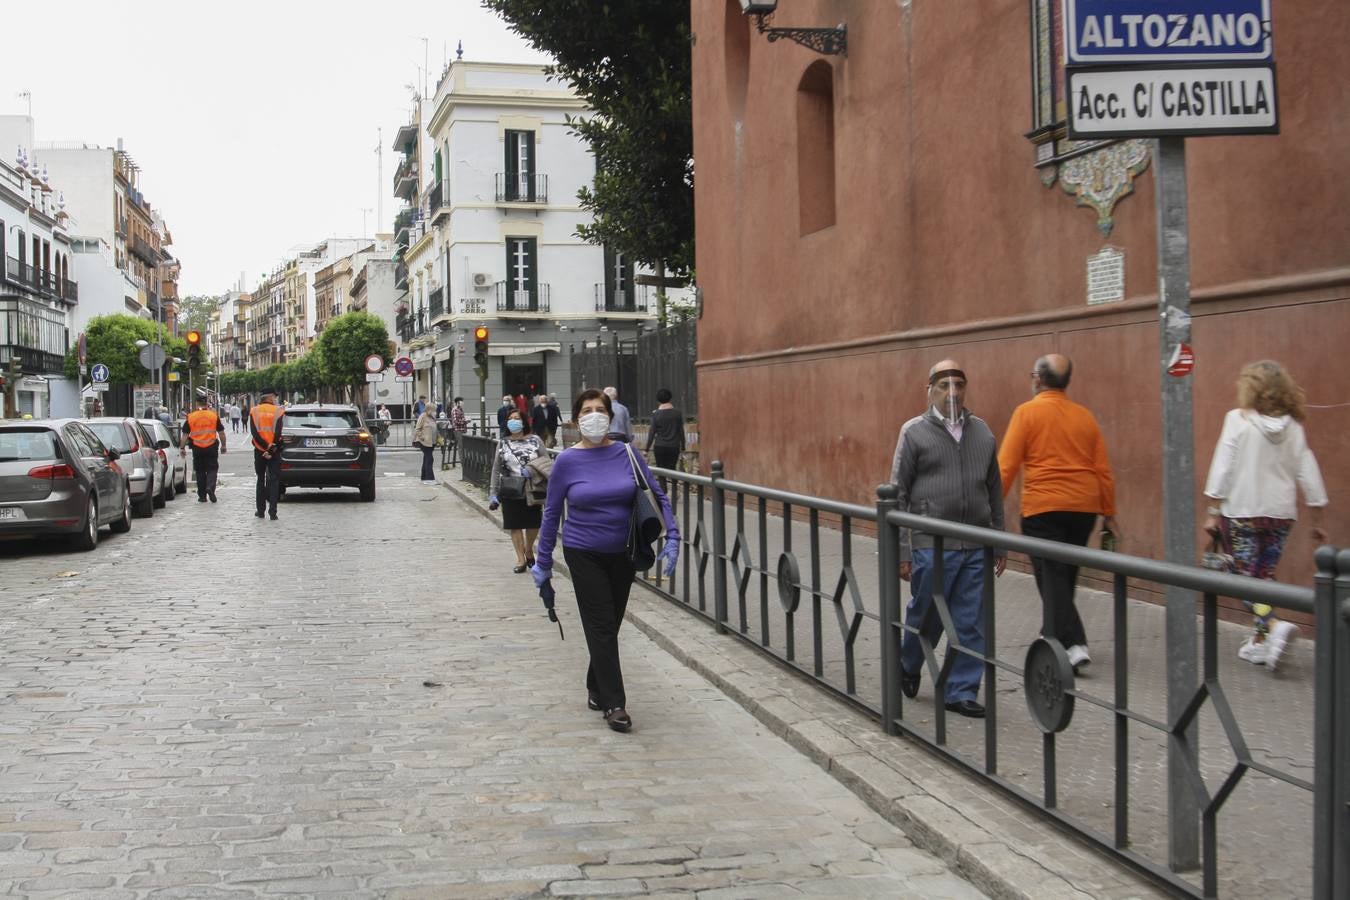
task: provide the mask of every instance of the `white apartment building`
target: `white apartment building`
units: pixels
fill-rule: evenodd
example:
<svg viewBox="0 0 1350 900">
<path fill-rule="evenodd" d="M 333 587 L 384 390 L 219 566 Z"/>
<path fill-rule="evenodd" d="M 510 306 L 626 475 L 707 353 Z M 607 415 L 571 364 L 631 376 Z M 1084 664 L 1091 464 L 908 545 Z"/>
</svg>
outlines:
<svg viewBox="0 0 1350 900">
<path fill-rule="evenodd" d="M 584 341 L 623 332 L 630 336 L 655 325 L 655 302 L 646 289 L 633 284 L 634 267 L 618 254 L 581 240 L 574 232 L 591 215 L 579 207 L 577 192 L 592 181 L 596 166 L 587 146 L 567 125 L 567 116 L 586 115 L 587 107 L 570 86 L 546 76 L 543 66 L 459 61 L 450 63 L 438 84 L 424 132 L 429 139 L 430 165 L 408 165 L 431 180 L 418 189 L 416 210 L 399 215 L 406 224 L 406 296 L 400 297 L 394 324 L 401 350 L 413 359 L 417 372 L 416 391 L 440 399 L 462 394 L 476 412 L 479 384 L 474 364 L 474 328 L 484 324 L 491 330 L 485 392 L 491 409 L 502 395 L 556 392 L 562 399 L 572 392 L 569 350 Z M 413 152 L 426 156 L 428 148 L 401 130 L 394 145 L 410 163 Z"/>
<path fill-rule="evenodd" d="M 26 119 L 28 144 L 10 143 L 20 148 L 14 161 L 0 161 L 0 256 L 4 263 L 0 275 L 0 370 L 14 378 L 14 408 L 6 408 L 6 394 L 0 394 L 0 419 L 21 416 L 79 415 L 78 386 L 62 374 L 66 355 L 74 340 L 70 319 L 79 298 L 67 228 L 69 221 L 62 198 L 48 175 L 25 151 L 31 143 L 31 119 Z"/>
</svg>

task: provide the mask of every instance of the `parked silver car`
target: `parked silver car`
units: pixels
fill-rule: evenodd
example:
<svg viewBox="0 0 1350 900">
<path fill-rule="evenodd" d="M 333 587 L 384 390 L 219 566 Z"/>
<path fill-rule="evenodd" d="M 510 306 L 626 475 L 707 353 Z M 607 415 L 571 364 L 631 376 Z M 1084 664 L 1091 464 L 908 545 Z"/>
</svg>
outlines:
<svg viewBox="0 0 1350 900">
<path fill-rule="evenodd" d="M 136 419 L 128 417 L 101 417 L 89 419 L 85 422 L 107 447 L 115 449 L 121 454 L 120 465 L 129 475 L 134 513 L 143 517 L 152 517 L 164 467 L 153 440 Z"/>
<path fill-rule="evenodd" d="M 174 433 L 169 426 L 157 419 L 140 419 L 139 421 L 150 434 L 165 463 L 166 473 L 160 492 L 161 500 L 156 502 L 156 506 L 163 506 L 165 501 L 173 500 L 178 493 L 186 493 L 189 476 L 190 455 L 179 453 L 180 436 Z"/>
<path fill-rule="evenodd" d="M 117 533 L 131 530 L 130 480 L 118 462 L 119 451 L 107 447 L 78 419 L 60 419 L 0 422 L 0 537 L 28 537 L 49 534 L 70 534 L 74 549 L 89 550 L 97 545 L 99 527 L 107 523 Z"/>
</svg>

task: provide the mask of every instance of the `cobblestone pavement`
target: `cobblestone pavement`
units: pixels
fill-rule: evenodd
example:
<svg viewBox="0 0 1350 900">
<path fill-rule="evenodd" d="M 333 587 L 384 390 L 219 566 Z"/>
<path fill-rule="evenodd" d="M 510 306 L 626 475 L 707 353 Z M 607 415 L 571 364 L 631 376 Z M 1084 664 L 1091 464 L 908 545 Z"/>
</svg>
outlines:
<svg viewBox="0 0 1350 900">
<path fill-rule="evenodd" d="M 239 452 L 226 455 L 219 504 L 198 504 L 190 494 L 84 555 L 46 544 L 0 543 L 0 895 L 23 897 L 447 897 L 651 895 L 721 898 L 798 896 L 973 897 L 977 892 L 732 702 L 633 629 L 624 631 L 624 660 L 636 729 L 615 735 L 584 704 L 585 647 L 567 586 L 559 590 L 566 642 L 544 616 L 527 575 L 513 575 L 506 537 L 442 489 L 418 484 L 414 454 L 382 454 L 377 503 L 359 503 L 354 492 L 302 492 L 283 500 L 278 523 L 253 518 L 251 459 Z"/>
</svg>

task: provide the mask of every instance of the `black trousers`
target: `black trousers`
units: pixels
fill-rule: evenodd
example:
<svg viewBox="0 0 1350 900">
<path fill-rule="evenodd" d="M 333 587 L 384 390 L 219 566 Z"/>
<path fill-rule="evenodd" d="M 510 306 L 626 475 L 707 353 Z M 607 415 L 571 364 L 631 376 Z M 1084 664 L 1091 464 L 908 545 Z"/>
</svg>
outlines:
<svg viewBox="0 0 1350 900">
<path fill-rule="evenodd" d="M 434 446 L 420 445 L 420 449 L 422 453 L 421 481 L 427 481 L 434 480 L 435 476 L 433 470 L 433 462 Z"/>
<path fill-rule="evenodd" d="M 618 631 L 623 620 L 635 572 L 625 553 L 601 553 L 564 547 L 564 558 L 570 571 L 590 656 L 586 679 L 586 689 L 596 695 L 602 709 L 627 707 L 619 656 Z"/>
<path fill-rule="evenodd" d="M 281 461 L 279 451 L 273 454 L 272 459 L 265 459 L 262 454 L 255 449 L 254 454 L 254 463 L 256 478 L 256 488 L 255 492 L 256 510 L 260 513 L 265 511 L 276 514 L 280 493 L 280 481 L 279 477 Z"/>
<path fill-rule="evenodd" d="M 219 444 L 213 444 L 209 447 L 203 449 L 192 444 L 192 454 L 198 497 L 204 497 L 215 492 L 219 468 Z"/>
<path fill-rule="evenodd" d="M 1045 637 L 1056 637 L 1064 647 L 1087 644 L 1086 633 L 1074 599 L 1078 570 L 1078 566 L 1032 557 L 1034 575 L 1043 603 L 1045 625 L 1042 632 Z M 1094 513 L 1056 511 L 1021 518 L 1022 533 L 1027 536 L 1084 546 L 1088 543 L 1097 517 Z"/>
</svg>

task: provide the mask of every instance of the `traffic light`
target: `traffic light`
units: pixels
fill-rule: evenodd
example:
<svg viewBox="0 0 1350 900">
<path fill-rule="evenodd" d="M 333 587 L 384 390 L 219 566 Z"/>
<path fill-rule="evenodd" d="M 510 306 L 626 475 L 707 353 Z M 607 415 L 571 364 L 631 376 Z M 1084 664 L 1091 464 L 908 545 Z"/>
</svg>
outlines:
<svg viewBox="0 0 1350 900">
<path fill-rule="evenodd" d="M 199 331 L 193 330 L 187 333 L 186 337 L 188 348 L 188 366 L 193 369 L 201 368 L 201 354 L 202 350 L 201 346 L 202 336 Z"/>
<path fill-rule="evenodd" d="M 489 339 L 490 333 L 486 326 L 479 326 L 474 330 L 475 345 L 474 362 L 480 380 L 486 380 L 488 369 Z"/>
</svg>

